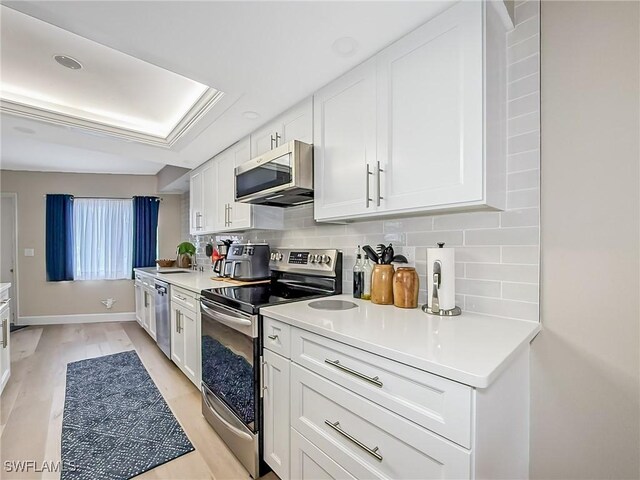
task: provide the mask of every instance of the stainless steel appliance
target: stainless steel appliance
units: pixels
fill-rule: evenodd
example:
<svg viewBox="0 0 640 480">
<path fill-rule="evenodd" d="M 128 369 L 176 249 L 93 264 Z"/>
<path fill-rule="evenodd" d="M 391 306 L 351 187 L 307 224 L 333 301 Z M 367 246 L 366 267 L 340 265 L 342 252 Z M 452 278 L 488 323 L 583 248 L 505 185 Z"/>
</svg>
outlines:
<svg viewBox="0 0 640 480">
<path fill-rule="evenodd" d="M 224 276 L 232 279 L 248 281 L 267 279 L 270 277 L 269 263 L 270 255 L 270 249 L 268 244 L 233 244 L 229 246 L 224 266 Z"/>
<path fill-rule="evenodd" d="M 235 168 L 235 201 L 282 207 L 294 206 L 313 201 L 313 146 L 302 142 L 293 140 L 243 164 Z"/>
<path fill-rule="evenodd" d="M 261 386 L 262 326 L 261 307 L 334 295 L 342 292 L 342 254 L 336 250 L 282 249 L 277 248 L 270 255 L 271 280 L 267 283 L 210 289 L 201 291 L 202 349 L 202 412 L 205 417 L 254 478 L 264 474 L 268 469 L 262 458 L 262 393 Z"/>
<path fill-rule="evenodd" d="M 156 341 L 159 347 L 166 356 L 171 360 L 171 338 L 170 313 L 170 305 L 169 284 L 155 279 L 155 288 L 156 292 L 155 305 L 156 333 Z"/>
</svg>

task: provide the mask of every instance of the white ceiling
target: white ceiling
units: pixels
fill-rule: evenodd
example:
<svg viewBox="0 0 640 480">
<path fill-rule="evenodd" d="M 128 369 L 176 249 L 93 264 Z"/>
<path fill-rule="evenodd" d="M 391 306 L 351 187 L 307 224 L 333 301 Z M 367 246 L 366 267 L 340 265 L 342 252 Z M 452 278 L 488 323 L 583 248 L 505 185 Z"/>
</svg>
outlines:
<svg viewBox="0 0 640 480">
<path fill-rule="evenodd" d="M 167 164 L 195 167 L 327 83 L 442 11 L 453 2 L 447 0 L 440 2 L 429 1 L 333 2 L 220 2 L 42 1 L 3 1 L 7 6 L 119 51 L 225 92 L 225 96 L 183 137 L 169 149 L 161 148 L 85 132 L 80 130 L 2 114 L 1 168 L 8 169 L 152 174 Z M 357 41 L 355 51 L 347 56 L 337 53 L 331 46 L 342 37 L 351 37 Z M 5 49 L 19 48 L 4 41 L 4 17 L 1 21 L 3 76 Z M 256 119 L 247 119 L 241 114 L 253 110 L 261 115 Z M 25 128 L 33 130 L 32 134 L 18 131 Z M 113 82 L 122 81 L 114 76 Z"/>
</svg>

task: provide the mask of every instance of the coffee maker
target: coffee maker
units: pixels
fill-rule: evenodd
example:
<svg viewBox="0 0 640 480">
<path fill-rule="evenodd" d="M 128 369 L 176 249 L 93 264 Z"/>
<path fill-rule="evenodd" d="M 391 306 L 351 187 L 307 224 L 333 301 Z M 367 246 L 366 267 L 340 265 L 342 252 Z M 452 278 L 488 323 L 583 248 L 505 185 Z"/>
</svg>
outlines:
<svg viewBox="0 0 640 480">
<path fill-rule="evenodd" d="M 224 276 L 232 279 L 246 281 L 252 281 L 266 279 L 270 278 L 269 260 L 270 262 L 270 249 L 268 244 L 257 244 L 247 243 L 245 244 L 233 244 L 229 246 L 224 265 Z"/>
<path fill-rule="evenodd" d="M 232 241 L 227 239 L 218 242 L 216 251 L 214 250 L 212 258 L 213 270 L 217 275 L 221 277 L 225 276 L 225 260 L 227 256 L 229 248 L 232 244 Z"/>
</svg>

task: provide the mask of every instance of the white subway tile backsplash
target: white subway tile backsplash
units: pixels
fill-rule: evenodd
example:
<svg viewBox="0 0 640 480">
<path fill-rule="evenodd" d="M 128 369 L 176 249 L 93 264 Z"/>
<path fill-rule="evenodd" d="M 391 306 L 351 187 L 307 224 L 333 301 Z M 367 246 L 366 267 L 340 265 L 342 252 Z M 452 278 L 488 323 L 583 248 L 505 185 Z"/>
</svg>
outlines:
<svg viewBox="0 0 640 480">
<path fill-rule="evenodd" d="M 473 279 L 457 278 L 455 284 L 455 290 L 457 294 L 472 295 L 490 297 L 501 297 L 501 281 L 496 281 Z"/>
<path fill-rule="evenodd" d="M 506 299 L 530 302 L 538 302 L 539 290 L 538 284 L 520 283 L 502 282 L 502 298 Z"/>
<path fill-rule="evenodd" d="M 508 67 L 509 77 L 511 81 L 515 81 L 533 74 L 539 72 L 539 54 L 536 53 L 513 64 Z"/>
<path fill-rule="evenodd" d="M 534 207 L 525 209 L 513 210 L 500 213 L 501 219 L 501 227 L 539 226 L 539 208 Z"/>
<path fill-rule="evenodd" d="M 502 253 L 502 263 L 525 264 L 539 265 L 539 247 L 537 246 L 505 246 L 501 247 Z"/>
<path fill-rule="evenodd" d="M 538 227 L 516 227 L 514 228 L 484 229 L 478 230 L 472 230 L 465 232 L 465 245 L 539 245 L 539 231 Z"/>
<path fill-rule="evenodd" d="M 533 189 L 522 190 L 509 192 L 507 194 L 507 210 L 520 208 L 533 207 L 539 206 L 540 200 L 538 187 Z"/>
<path fill-rule="evenodd" d="M 265 240 L 273 246 L 337 248 L 343 251 L 343 292 L 352 292 L 352 269 L 357 245 L 393 244 L 397 252 L 406 255 L 410 265 L 415 267 L 419 275 L 419 305 L 426 303 L 427 267 L 426 249 L 442 242 L 456 249 L 456 304 L 466 310 L 486 314 L 534 321 L 538 319 L 539 211 L 540 128 L 539 57 L 539 3 L 534 0 L 516 3 L 517 28 L 508 35 L 508 106 L 507 209 L 503 212 L 492 211 L 431 215 L 363 221 L 346 224 L 326 224 L 313 221 L 313 204 L 285 209 L 285 231 L 252 231 L 245 234 L 243 239 L 254 241 Z M 183 215 L 182 230 L 188 235 L 189 197 L 187 193 L 183 198 Z M 215 237 L 201 235 L 197 242 L 199 251 Z"/>
<path fill-rule="evenodd" d="M 447 215 L 434 217 L 434 231 L 445 230 L 482 228 L 497 227 L 499 226 L 499 214 L 495 212 L 472 212 L 470 213 L 451 214 Z"/>
<path fill-rule="evenodd" d="M 510 173 L 507 177 L 507 191 L 513 191 L 530 189 L 539 187 L 540 179 L 540 173 L 538 169 L 532 170 Z"/>
<path fill-rule="evenodd" d="M 507 157 L 507 169 L 508 173 L 538 169 L 540 165 L 540 155 L 539 150 L 529 150 L 531 151 L 522 152 L 517 154 L 511 155 Z"/>
<path fill-rule="evenodd" d="M 528 114 L 534 112 L 539 111 L 540 103 L 540 96 L 539 91 L 519 98 L 508 102 L 508 117 L 511 118 L 522 115 Z"/>
<path fill-rule="evenodd" d="M 536 283 L 538 280 L 538 267 L 534 265 L 498 264 L 481 264 L 467 263 L 465 269 L 465 277 L 467 278 L 514 282 L 531 283 Z"/>
<path fill-rule="evenodd" d="M 498 299 L 485 297 L 465 296 L 465 310 L 479 313 L 514 318 L 523 320 L 538 321 L 538 303 L 523 302 L 503 299 Z"/>
<path fill-rule="evenodd" d="M 444 242 L 448 246 L 455 246 L 462 245 L 464 236 L 462 231 L 436 231 L 432 232 L 408 233 L 407 236 L 407 245 L 434 247 L 440 242 Z"/>
<path fill-rule="evenodd" d="M 535 92 L 539 91 L 540 87 L 540 81 L 538 73 L 536 73 L 526 77 L 518 79 L 509 84 L 507 89 L 508 91 L 508 99 L 513 100 Z"/>
</svg>

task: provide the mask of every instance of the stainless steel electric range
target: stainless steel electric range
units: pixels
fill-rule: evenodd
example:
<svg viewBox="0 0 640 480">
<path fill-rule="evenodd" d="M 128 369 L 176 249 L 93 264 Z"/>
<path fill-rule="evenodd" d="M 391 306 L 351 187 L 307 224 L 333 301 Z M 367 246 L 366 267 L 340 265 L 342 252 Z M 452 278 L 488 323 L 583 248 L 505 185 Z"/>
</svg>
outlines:
<svg viewBox="0 0 640 480">
<path fill-rule="evenodd" d="M 342 293 L 342 253 L 336 250 L 314 249 L 282 249 L 273 249 L 270 256 L 271 279 L 266 283 L 209 289 L 201 291 L 202 351 L 202 412 L 205 417 L 255 479 L 269 470 L 262 457 L 262 420 L 261 359 L 263 345 L 261 307 L 334 295 Z"/>
</svg>

